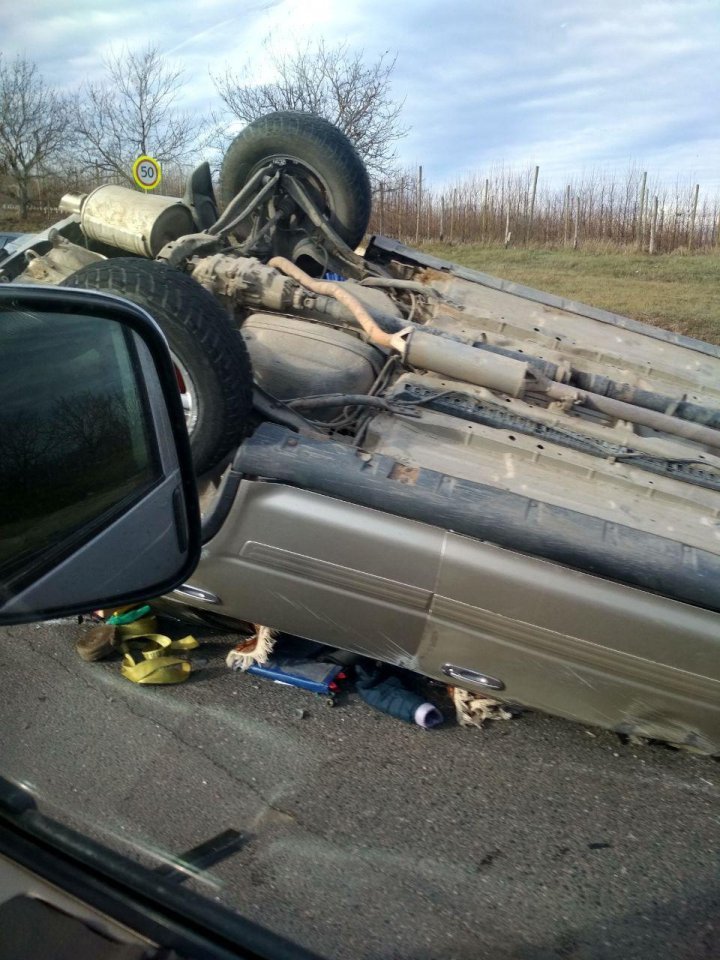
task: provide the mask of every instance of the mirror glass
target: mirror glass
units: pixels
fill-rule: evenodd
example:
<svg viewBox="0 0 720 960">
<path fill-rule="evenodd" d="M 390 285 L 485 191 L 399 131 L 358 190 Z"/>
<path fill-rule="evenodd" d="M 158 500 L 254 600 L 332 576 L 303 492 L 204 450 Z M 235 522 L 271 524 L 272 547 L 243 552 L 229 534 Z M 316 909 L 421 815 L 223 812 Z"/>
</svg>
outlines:
<svg viewBox="0 0 720 960">
<path fill-rule="evenodd" d="M 133 332 L 120 322 L 81 314 L 26 311 L 9 306 L 0 310 L 0 578 L 7 587 L 18 587 L 58 561 L 106 525 L 155 485 L 162 475 Z"/>
</svg>

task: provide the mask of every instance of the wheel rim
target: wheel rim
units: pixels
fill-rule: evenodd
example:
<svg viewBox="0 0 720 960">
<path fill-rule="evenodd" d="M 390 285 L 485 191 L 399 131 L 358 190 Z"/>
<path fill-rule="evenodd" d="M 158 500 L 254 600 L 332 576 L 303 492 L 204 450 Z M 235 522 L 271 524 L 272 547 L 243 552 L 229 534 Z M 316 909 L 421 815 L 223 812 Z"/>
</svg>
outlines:
<svg viewBox="0 0 720 960">
<path fill-rule="evenodd" d="M 198 418 L 198 395 L 193 381 L 185 367 L 172 351 L 171 355 L 184 412 L 187 431 L 190 436 L 196 427 Z"/>
</svg>

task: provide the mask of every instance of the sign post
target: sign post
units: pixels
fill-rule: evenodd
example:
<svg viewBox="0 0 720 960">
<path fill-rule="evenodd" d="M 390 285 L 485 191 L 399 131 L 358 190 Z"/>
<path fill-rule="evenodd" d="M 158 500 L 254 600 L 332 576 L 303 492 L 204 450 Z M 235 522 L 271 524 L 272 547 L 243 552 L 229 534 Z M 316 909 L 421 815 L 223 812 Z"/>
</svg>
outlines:
<svg viewBox="0 0 720 960">
<path fill-rule="evenodd" d="M 160 182 L 162 176 L 160 163 L 155 159 L 146 155 L 142 155 L 134 161 L 132 169 L 133 178 L 136 184 L 145 191 L 155 189 Z"/>
</svg>

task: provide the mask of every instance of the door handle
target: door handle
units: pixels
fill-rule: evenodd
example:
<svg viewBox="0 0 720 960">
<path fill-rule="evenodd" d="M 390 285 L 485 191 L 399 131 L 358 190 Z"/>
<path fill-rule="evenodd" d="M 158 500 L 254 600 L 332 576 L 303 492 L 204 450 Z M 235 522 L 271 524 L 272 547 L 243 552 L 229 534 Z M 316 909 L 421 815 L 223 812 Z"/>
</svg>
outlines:
<svg viewBox="0 0 720 960">
<path fill-rule="evenodd" d="M 443 673 L 447 676 L 461 683 L 470 683 L 479 685 L 495 691 L 500 691 L 505 689 L 505 685 L 501 680 L 467 668 L 460 667 L 446 662 L 441 668 Z"/>
</svg>

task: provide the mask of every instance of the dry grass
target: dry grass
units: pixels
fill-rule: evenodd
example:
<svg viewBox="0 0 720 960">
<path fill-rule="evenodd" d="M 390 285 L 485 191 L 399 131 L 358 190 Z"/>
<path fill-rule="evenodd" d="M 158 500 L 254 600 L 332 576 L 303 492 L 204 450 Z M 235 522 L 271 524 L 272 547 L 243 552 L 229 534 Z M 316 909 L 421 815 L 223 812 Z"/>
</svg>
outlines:
<svg viewBox="0 0 720 960">
<path fill-rule="evenodd" d="M 644 254 L 614 250 L 513 249 L 476 245 L 453 245 L 435 243 L 424 245 L 422 249 L 436 256 L 497 276 L 584 302 L 720 345 L 720 252 L 684 254 L 678 253 L 652 257 Z"/>
<path fill-rule="evenodd" d="M 35 232 L 45 229 L 53 223 L 60 219 L 62 215 L 58 214 L 53 217 L 39 213 L 32 212 L 26 219 L 22 220 L 16 212 L 10 211 L 0 210 L 0 231 L 21 233 L 26 232 Z"/>
</svg>

